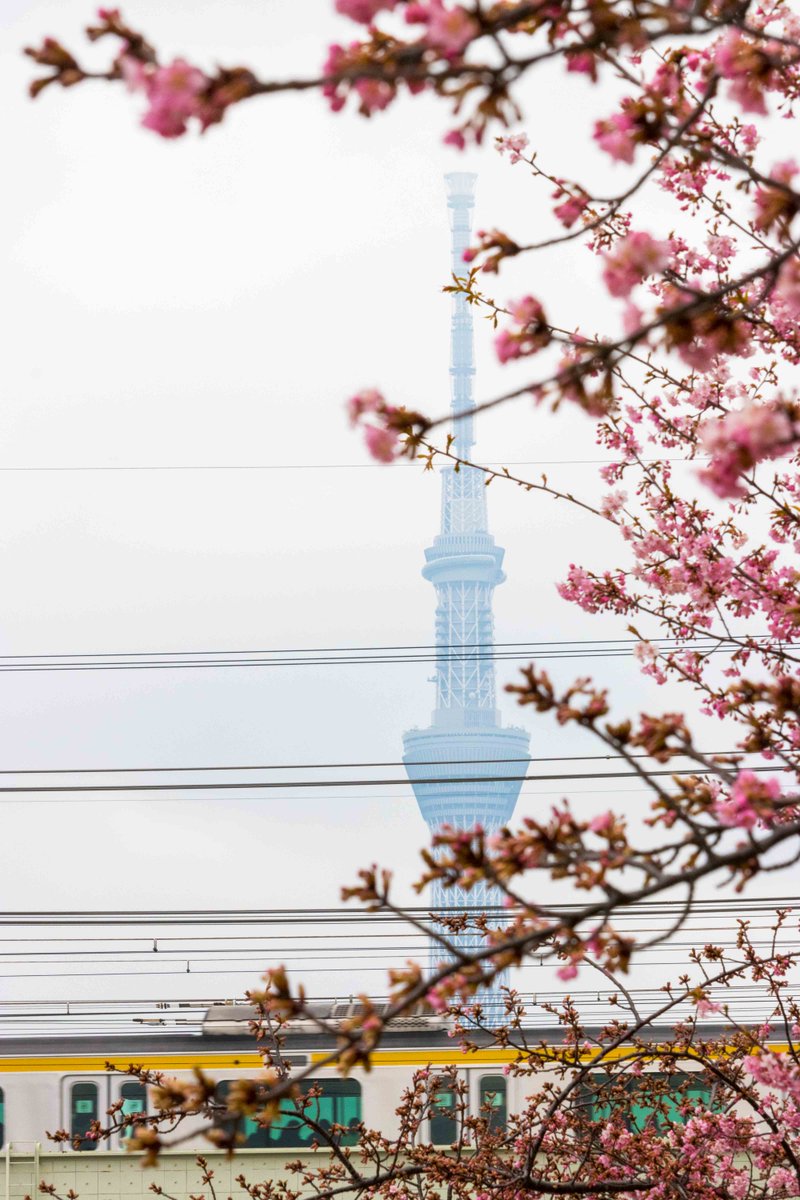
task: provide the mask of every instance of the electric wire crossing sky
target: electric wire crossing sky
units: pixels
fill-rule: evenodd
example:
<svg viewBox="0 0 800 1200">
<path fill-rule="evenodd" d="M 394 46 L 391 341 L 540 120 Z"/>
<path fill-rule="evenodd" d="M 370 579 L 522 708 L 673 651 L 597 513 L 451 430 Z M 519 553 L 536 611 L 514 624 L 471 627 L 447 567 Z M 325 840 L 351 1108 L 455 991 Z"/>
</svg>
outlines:
<svg viewBox="0 0 800 1200">
<path fill-rule="evenodd" d="M 429 728 L 411 730 L 404 735 L 404 763 L 422 814 L 433 832 L 446 823 L 466 830 L 479 823 L 490 833 L 510 821 L 524 779 L 530 741 L 525 730 L 502 726 L 496 703 L 492 598 L 495 587 L 506 578 L 501 570 L 504 554 L 488 530 L 486 490 L 483 474 L 473 468 L 452 466 L 442 471 L 441 530 L 425 553 L 424 577 L 433 583 L 436 591 L 436 705 Z M 453 416 L 452 453 L 461 459 L 470 459 L 474 438 L 472 379 L 475 374 L 472 311 L 463 294 L 453 295 L 451 321 L 451 404 Z M 453 274 L 464 275 L 463 253 L 470 241 L 476 175 L 469 173 L 451 173 L 445 176 L 451 220 Z M 434 882 L 431 896 L 433 911 L 461 907 L 481 910 L 499 904 L 499 893 L 482 883 L 468 893 Z M 476 932 L 455 939 L 461 948 L 473 948 L 482 941 Z M 460 772 L 445 764 L 454 760 L 471 764 L 462 770 L 469 783 L 454 779 Z M 442 961 L 442 951 L 432 944 L 432 963 Z M 514 760 L 508 771 L 499 771 L 497 761 Z M 415 782 L 440 776 L 442 782 Z"/>
</svg>

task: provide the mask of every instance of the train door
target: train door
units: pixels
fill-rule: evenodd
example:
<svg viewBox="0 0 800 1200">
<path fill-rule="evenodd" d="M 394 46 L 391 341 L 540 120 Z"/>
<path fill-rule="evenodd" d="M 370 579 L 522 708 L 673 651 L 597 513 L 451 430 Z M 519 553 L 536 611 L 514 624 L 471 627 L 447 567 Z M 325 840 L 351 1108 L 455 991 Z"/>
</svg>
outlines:
<svg viewBox="0 0 800 1200">
<path fill-rule="evenodd" d="M 109 1149 L 107 1142 L 98 1141 L 90 1132 L 94 1121 L 104 1121 L 110 1102 L 110 1077 L 102 1075 L 70 1075 L 62 1078 L 61 1108 L 62 1116 L 62 1127 L 68 1131 L 71 1139 L 70 1148 L 86 1152 Z"/>
</svg>

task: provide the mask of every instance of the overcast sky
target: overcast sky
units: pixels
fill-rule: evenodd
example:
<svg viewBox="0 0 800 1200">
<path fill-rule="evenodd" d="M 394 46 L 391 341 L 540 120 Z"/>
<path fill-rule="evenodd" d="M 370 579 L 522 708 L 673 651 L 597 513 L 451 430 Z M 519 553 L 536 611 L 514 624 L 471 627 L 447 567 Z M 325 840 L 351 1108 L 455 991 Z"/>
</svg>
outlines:
<svg viewBox="0 0 800 1200">
<path fill-rule="evenodd" d="M 333 118 L 317 95 L 248 102 L 205 136 L 168 144 L 138 127 L 137 99 L 102 85 L 48 92 L 33 105 L 24 94 L 33 68 L 19 50 L 50 32 L 83 52 L 80 28 L 93 15 L 90 0 L 4 0 L 2 7 L 4 344 L 0 414 L 0 651 L 3 655 L 216 650 L 429 643 L 433 635 L 433 591 L 420 575 L 424 548 L 438 528 L 439 481 L 416 468 L 372 466 L 344 419 L 343 400 L 364 385 L 379 385 L 391 400 L 438 414 L 448 405 L 448 228 L 442 174 L 453 169 L 479 170 L 477 220 L 528 236 L 549 222 L 547 192 L 491 151 L 461 156 L 441 146 L 445 110 L 425 100 L 402 104 L 368 122 L 348 113 Z M 148 803 L 5 803 L 1 895 L 4 909 L 210 907 L 332 904 L 360 864 L 389 859 L 409 879 L 426 831 L 409 790 L 369 793 Z M 430 665 L 0 675 L 0 763 L 3 769 L 396 760 L 404 728 L 427 723 L 433 702 Z M 616 637 L 621 624 L 587 616 L 557 599 L 554 584 L 572 560 L 602 566 L 613 541 L 574 511 L 498 484 L 490 492 L 491 529 L 507 551 L 508 582 L 496 593 L 497 641 Z M 326 0 L 131 0 L 122 11 L 168 55 L 182 52 L 201 65 L 249 63 L 267 74 L 314 73 L 329 41 L 352 33 Z M 592 424 L 579 414 L 549 415 L 519 402 L 479 422 L 479 455 L 596 494 Z M 541 256 L 534 284 L 517 263 L 493 286 L 497 299 L 545 289 L 557 315 L 595 327 L 604 304 L 594 261 L 584 252 Z M 553 170 L 573 171 L 575 146 L 597 111 L 597 98 L 583 80 L 570 87 L 557 127 L 542 116 L 553 111 L 553 80 L 543 75 L 524 95 L 527 130 Z M 624 661 L 557 664 L 559 678 L 595 668 L 627 708 L 663 704 Z M 505 718 L 531 728 L 533 754 L 593 753 L 595 747 L 505 704 Z M 477 323 L 478 399 L 521 377 L 493 363 L 488 325 Z M 533 784 L 517 812 L 536 811 L 558 797 Z M 169 470 L 63 470 L 120 466 Z M 616 799 L 600 784 L 596 805 Z M 501 685 L 516 668 L 500 665 Z"/>
</svg>

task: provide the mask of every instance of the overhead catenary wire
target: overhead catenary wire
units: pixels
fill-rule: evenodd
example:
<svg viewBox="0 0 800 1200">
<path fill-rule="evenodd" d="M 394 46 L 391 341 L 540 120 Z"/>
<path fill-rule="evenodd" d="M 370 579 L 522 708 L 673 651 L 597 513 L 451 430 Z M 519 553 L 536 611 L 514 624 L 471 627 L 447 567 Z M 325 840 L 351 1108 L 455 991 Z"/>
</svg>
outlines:
<svg viewBox="0 0 800 1200">
<path fill-rule="evenodd" d="M 117 651 L 100 653 L 80 652 L 15 655 L 0 655 L 0 659 L 12 659 L 110 657 L 120 656 L 129 658 L 146 657 L 153 655 L 190 655 L 194 656 L 235 653 L 248 654 L 313 654 L 371 652 L 389 652 L 438 650 L 480 650 L 486 648 L 552 647 L 573 646 L 636 646 L 641 639 L 633 637 L 589 639 L 532 640 L 503 642 L 485 642 L 374 644 L 356 644 L 332 647 L 319 646 L 303 647 L 247 649 L 236 651 L 202 649 L 158 651 Z M 765 638 L 771 636 L 764 632 L 756 634 L 735 631 L 718 638 L 712 634 L 702 634 L 702 640 L 727 641 L 732 637 L 746 637 Z M 648 640 L 655 644 L 695 644 L 671 637 L 656 637 Z"/>
<path fill-rule="evenodd" d="M 406 917 L 390 912 L 365 912 L 343 907 L 323 906 L 299 908 L 187 909 L 27 910 L 0 912 L 0 926 L 29 925 L 60 927 L 67 925 L 106 925 L 152 924 L 179 925 L 294 924 L 312 922 L 316 925 L 362 923 L 368 920 L 371 925 L 381 923 L 404 924 Z M 800 906 L 800 896 L 772 896 L 766 897 L 698 898 L 692 904 L 692 914 L 697 916 L 743 914 L 756 911 L 773 913 L 778 908 Z M 679 899 L 652 899 L 637 904 L 635 908 L 618 910 L 614 920 L 640 920 L 646 917 L 675 915 L 684 908 Z M 443 914 L 484 913 L 508 918 L 514 911 L 501 906 L 437 905 L 436 912 Z M 431 917 L 431 907 L 426 905 L 407 905 L 403 912 L 413 917 Z M 547 906 L 560 913 L 578 913 L 584 908 L 583 904 L 565 902 Z"/>
<path fill-rule="evenodd" d="M 338 761 L 289 763 L 171 766 L 33 768 L 0 768 L 0 775 L 27 775 L 150 774 L 254 771 L 383 768 L 405 766 L 403 760 Z M 510 757 L 494 758 L 473 757 L 468 759 L 435 759 L 415 760 L 414 766 L 457 766 L 513 764 L 525 763 L 530 765 L 555 762 L 594 762 L 623 760 L 622 754 L 609 754 Z M 760 752 L 732 749 L 697 752 L 705 757 L 732 755 L 745 757 Z M 625 755 L 625 759 L 652 759 L 651 755 L 643 753 Z M 675 758 L 688 757 L 684 752 L 676 752 Z"/>
<path fill-rule="evenodd" d="M 55 957 L 59 960 L 56 966 L 76 959 L 87 966 L 102 965 L 110 959 L 126 960 L 142 964 L 183 962 L 187 960 L 208 962 L 251 961 L 263 962 L 265 957 L 275 952 L 273 943 L 284 939 L 274 938 L 263 946 L 194 946 L 170 945 L 170 939 L 163 939 L 164 945 L 156 950 L 148 946 L 105 949 L 58 948 L 49 951 L 38 948 L 0 951 L 1 966 L 25 964 L 47 966 Z M 399 954 L 427 953 L 429 942 L 426 933 L 415 933 L 413 941 L 384 938 L 380 941 L 360 943 L 356 954 L 351 944 L 337 944 L 347 939 L 320 939 L 324 945 L 303 946 L 298 938 L 292 949 L 294 965 L 310 961 L 336 961 L 345 955 L 352 966 L 360 961 L 394 959 Z M 694 946 L 694 942 L 675 940 L 659 947 L 659 952 L 682 955 Z M 796 953 L 800 948 L 800 942 L 796 940 L 782 940 L 781 951 Z M 759 932 L 769 932 L 769 926 L 761 926 Z"/>
<path fill-rule="evenodd" d="M 630 657 L 641 642 L 636 638 L 536 642 L 419 644 L 384 646 L 321 647 L 224 651 L 217 650 L 30 654 L 0 655 L 0 673 L 80 672 L 84 671 L 218 669 L 269 667 L 375 666 L 432 664 L 495 662 L 514 662 L 534 658 L 538 661 L 596 658 L 608 659 Z M 664 652 L 692 649 L 707 656 L 734 652 L 736 638 L 757 643 L 770 635 L 760 634 L 704 635 L 692 640 L 656 637 L 650 641 Z"/>
<path fill-rule="evenodd" d="M 44 465 L 31 464 L 11 465 L 0 465 L 0 472 L 7 473 L 135 472 L 139 471 L 164 472 L 280 471 L 377 470 L 384 474 L 388 468 L 415 468 L 425 470 L 425 459 L 414 461 L 396 461 L 390 464 L 374 462 L 340 463 L 316 463 L 220 464 L 104 464 Z M 481 465 L 490 467 L 576 465 L 609 465 L 617 460 L 611 458 L 582 459 L 518 460 L 500 460 L 486 461 Z M 688 464 L 707 460 L 708 455 L 695 455 L 691 459 L 683 456 L 664 456 L 638 460 L 647 463 L 671 462 Z"/>
<path fill-rule="evenodd" d="M 101 954 L 117 952 L 91 949 L 94 943 L 121 945 L 120 953 L 145 953 L 148 957 L 153 953 L 179 953 L 183 955 L 209 951 L 215 948 L 187 945 L 187 942 L 223 943 L 234 951 L 233 942 L 263 943 L 263 947 L 250 945 L 240 949 L 262 952 L 280 942 L 289 942 L 295 948 L 304 939 L 325 944 L 343 942 L 350 948 L 352 944 L 352 933 L 315 932 L 303 935 L 293 931 L 293 934 L 245 935 L 230 934 L 220 935 L 199 934 L 179 937 L 160 934 L 156 937 L 145 934 L 129 937 L 109 933 L 102 936 L 61 936 L 0 938 L 0 945 L 33 945 L 40 943 L 49 946 L 62 947 L 76 942 L 85 949 L 68 949 L 17 951 L 0 951 L 4 955 L 19 953 L 30 954 Z M 367 948 L 377 948 L 371 943 L 390 943 L 396 950 L 398 938 L 416 937 L 427 944 L 427 933 L 402 928 L 395 931 L 377 931 L 371 929 L 368 936 L 371 940 Z M 719 916 L 723 924 L 716 926 L 709 924 L 709 916 L 704 916 L 703 931 L 725 933 L 730 931 L 729 916 Z M 657 926 L 648 925 L 640 927 L 630 927 L 631 932 L 650 934 L 657 930 Z M 752 923 L 751 919 L 750 932 L 771 931 L 773 925 Z M 669 947 L 691 947 L 694 943 L 670 939 Z M 763 910 L 740 908 L 740 915 L 757 914 Z M 372 914 L 364 914 L 365 921 Z M 692 928 L 689 923 L 683 928 Z"/>
<path fill-rule="evenodd" d="M 162 805 L 204 803 L 208 804 L 225 802 L 226 796 L 221 792 L 213 796 L 187 795 L 169 796 L 161 795 L 113 796 L 105 797 L 98 795 L 68 798 L 27 796 L 0 798 L 0 805 L 5 806 L 47 805 L 67 808 L 73 805 L 112 804 L 158 804 Z M 620 798 L 650 793 L 648 788 L 628 788 L 622 789 L 618 788 L 593 788 L 577 791 L 570 789 L 569 801 L 588 799 L 598 796 L 612 794 Z M 356 794 L 337 794 L 336 801 L 407 800 L 402 796 L 368 792 Z M 564 789 L 530 789 L 522 788 L 519 794 L 523 797 L 565 797 Z M 296 799 L 296 793 L 276 793 L 269 796 L 272 801 Z M 264 795 L 252 796 L 238 794 L 231 798 L 236 801 L 265 800 Z M 324 801 L 329 798 L 323 795 L 316 798 Z"/>
<path fill-rule="evenodd" d="M 147 911 L 29 914 L 38 928 L 27 940 L 19 936 L 27 914 L 6 915 L 2 923 L 19 929 L 14 938 L 0 939 L 8 948 L 0 957 L 0 977 L 10 986 L 47 987 L 47 998 L 0 1002 L 0 1039 L 44 1037 L 201 1033 L 205 1008 L 213 1004 L 247 1003 L 246 995 L 238 997 L 237 979 L 255 980 L 268 962 L 283 961 L 292 974 L 309 982 L 313 1001 L 339 1002 L 358 989 L 358 981 L 384 980 L 387 968 L 401 957 L 428 955 L 426 931 L 411 930 L 404 914 L 367 912 L 338 907 L 288 909 Z M 643 949 L 635 970 L 683 970 L 685 951 L 698 941 L 734 950 L 736 919 L 747 919 L 755 945 L 769 945 L 777 909 L 798 908 L 800 896 L 710 897 L 697 901 L 681 934 L 663 945 Z M 639 939 L 664 930 L 682 908 L 679 900 L 661 899 L 617 913 L 614 926 Z M 564 992 L 548 983 L 555 961 L 535 953 L 520 970 L 518 987 L 536 1002 L 559 1002 Z M 151 984 L 147 995 L 97 1002 L 96 993 L 80 1000 L 52 998 L 53 981 L 62 979 L 75 989 L 118 988 L 112 981 L 130 979 Z M 151 990 L 166 980 L 214 980 L 212 995 L 168 998 Z M 724 997 L 742 1019 L 754 1019 L 760 999 L 759 989 L 745 985 Z M 605 984 L 569 990 L 586 1011 L 605 1012 L 612 989 Z M 664 991 L 639 974 L 628 985 L 638 999 L 658 1001 Z M 796 916 L 787 928 L 780 948 L 793 951 L 797 945 Z M 437 917 L 426 906 L 416 905 L 410 915 L 426 924 Z M 500 921 L 514 920 L 513 910 L 493 909 Z M 557 912 L 580 911 L 581 904 L 557 905 Z M 112 931 L 133 925 L 135 936 Z M 151 926 L 168 927 L 163 934 L 149 931 Z M 271 928 L 256 932 L 254 924 Z"/>
<path fill-rule="evenodd" d="M 438 787 L 452 785 L 535 781 L 557 782 L 605 779 L 647 779 L 664 776 L 704 776 L 716 773 L 704 767 L 691 768 L 657 769 L 639 773 L 633 771 L 545 774 L 497 774 L 410 778 L 337 779 L 229 781 L 221 782 L 131 783 L 0 785 L 0 795 L 52 793 L 64 794 L 105 793 L 129 793 L 173 791 L 235 791 L 243 789 L 264 790 L 284 789 L 289 790 L 373 786 L 423 786 Z M 772 765 L 751 767 L 754 772 L 779 772 L 786 768 Z"/>
</svg>

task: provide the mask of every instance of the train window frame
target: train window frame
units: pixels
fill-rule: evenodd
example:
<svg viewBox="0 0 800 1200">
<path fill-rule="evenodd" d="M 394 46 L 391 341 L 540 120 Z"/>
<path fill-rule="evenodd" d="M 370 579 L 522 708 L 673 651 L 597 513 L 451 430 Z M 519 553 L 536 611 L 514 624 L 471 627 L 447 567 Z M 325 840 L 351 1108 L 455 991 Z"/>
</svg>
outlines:
<svg viewBox="0 0 800 1200">
<path fill-rule="evenodd" d="M 94 1101 L 91 1109 L 80 1109 L 80 1115 L 84 1116 L 87 1112 L 91 1112 L 89 1124 L 95 1120 L 99 1119 L 100 1107 L 100 1084 L 93 1078 L 79 1078 L 72 1081 L 68 1086 L 70 1147 L 80 1152 L 93 1152 L 97 1150 L 99 1144 L 96 1139 L 85 1137 L 80 1130 L 75 1128 L 78 1111 L 75 1107 L 77 1103 L 83 1104 L 92 1103 L 87 1097 L 76 1097 L 75 1092 L 80 1088 L 94 1090 Z M 74 1146 L 74 1140 L 80 1136 L 80 1145 Z"/>
<path fill-rule="evenodd" d="M 437 1146 L 449 1146 L 458 1142 L 461 1128 L 461 1116 L 456 1112 L 457 1104 L 457 1080 L 447 1075 L 432 1077 L 429 1082 L 429 1092 L 431 1103 L 428 1119 L 428 1133 L 430 1144 Z M 439 1115 L 433 1116 L 434 1107 L 443 1108 L 452 1108 L 453 1116 Z M 446 1124 L 452 1126 L 452 1136 L 444 1137 Z M 439 1101 L 449 1098 L 451 1102 L 445 1105 Z"/>
<path fill-rule="evenodd" d="M 491 1133 L 501 1133 L 506 1131 L 508 1119 L 508 1084 L 506 1076 L 495 1073 L 487 1073 L 479 1075 L 478 1082 L 478 1117 L 487 1117 L 485 1106 L 490 1103 L 492 1110 L 488 1115 L 488 1126 L 487 1131 Z M 488 1098 L 493 1096 L 499 1097 L 499 1104 Z M 488 1081 L 500 1086 L 486 1087 Z M 500 1120 L 495 1120 L 495 1113 L 501 1114 Z"/>
<path fill-rule="evenodd" d="M 74 1084 L 91 1083 L 96 1084 L 98 1099 L 98 1113 L 104 1115 L 110 1106 L 112 1093 L 112 1076 L 88 1072 L 74 1072 L 60 1076 L 60 1128 L 70 1130 L 70 1141 L 61 1147 L 64 1152 L 73 1150 L 71 1138 L 72 1118 L 72 1088 Z M 108 1152 L 113 1149 L 112 1140 L 109 1139 L 94 1143 L 93 1150 Z M 80 1152 L 88 1152 L 88 1148 Z"/>
<path fill-rule="evenodd" d="M 4 1144 L 5 1118 L 5 1096 L 4 1089 L 0 1085 L 0 1149 L 2 1149 Z"/>
<path fill-rule="evenodd" d="M 346 1129 L 336 1143 L 343 1146 L 355 1146 L 358 1141 L 358 1127 L 363 1121 L 363 1090 L 358 1080 L 333 1077 L 308 1077 L 301 1082 L 304 1094 L 316 1087 L 322 1088 L 322 1095 L 313 1100 L 309 1113 L 312 1119 L 320 1123 L 327 1120 L 329 1125 L 340 1124 Z M 316 1138 L 309 1126 L 303 1124 L 292 1099 L 281 1100 L 281 1117 L 265 1128 L 249 1117 L 240 1118 L 236 1123 L 241 1123 L 245 1140 L 240 1149 L 262 1150 L 267 1149 L 307 1149 Z M 220 1101 L 224 1101 L 229 1086 L 235 1079 L 228 1078 L 219 1080 L 215 1094 Z M 321 1105 L 332 1100 L 331 1119 L 320 1113 Z M 345 1120 L 347 1106 L 347 1101 L 355 1101 L 356 1111 Z M 296 1130 L 298 1134 L 292 1138 L 291 1133 Z M 340 1107 L 346 1111 L 337 1112 Z"/>
</svg>

